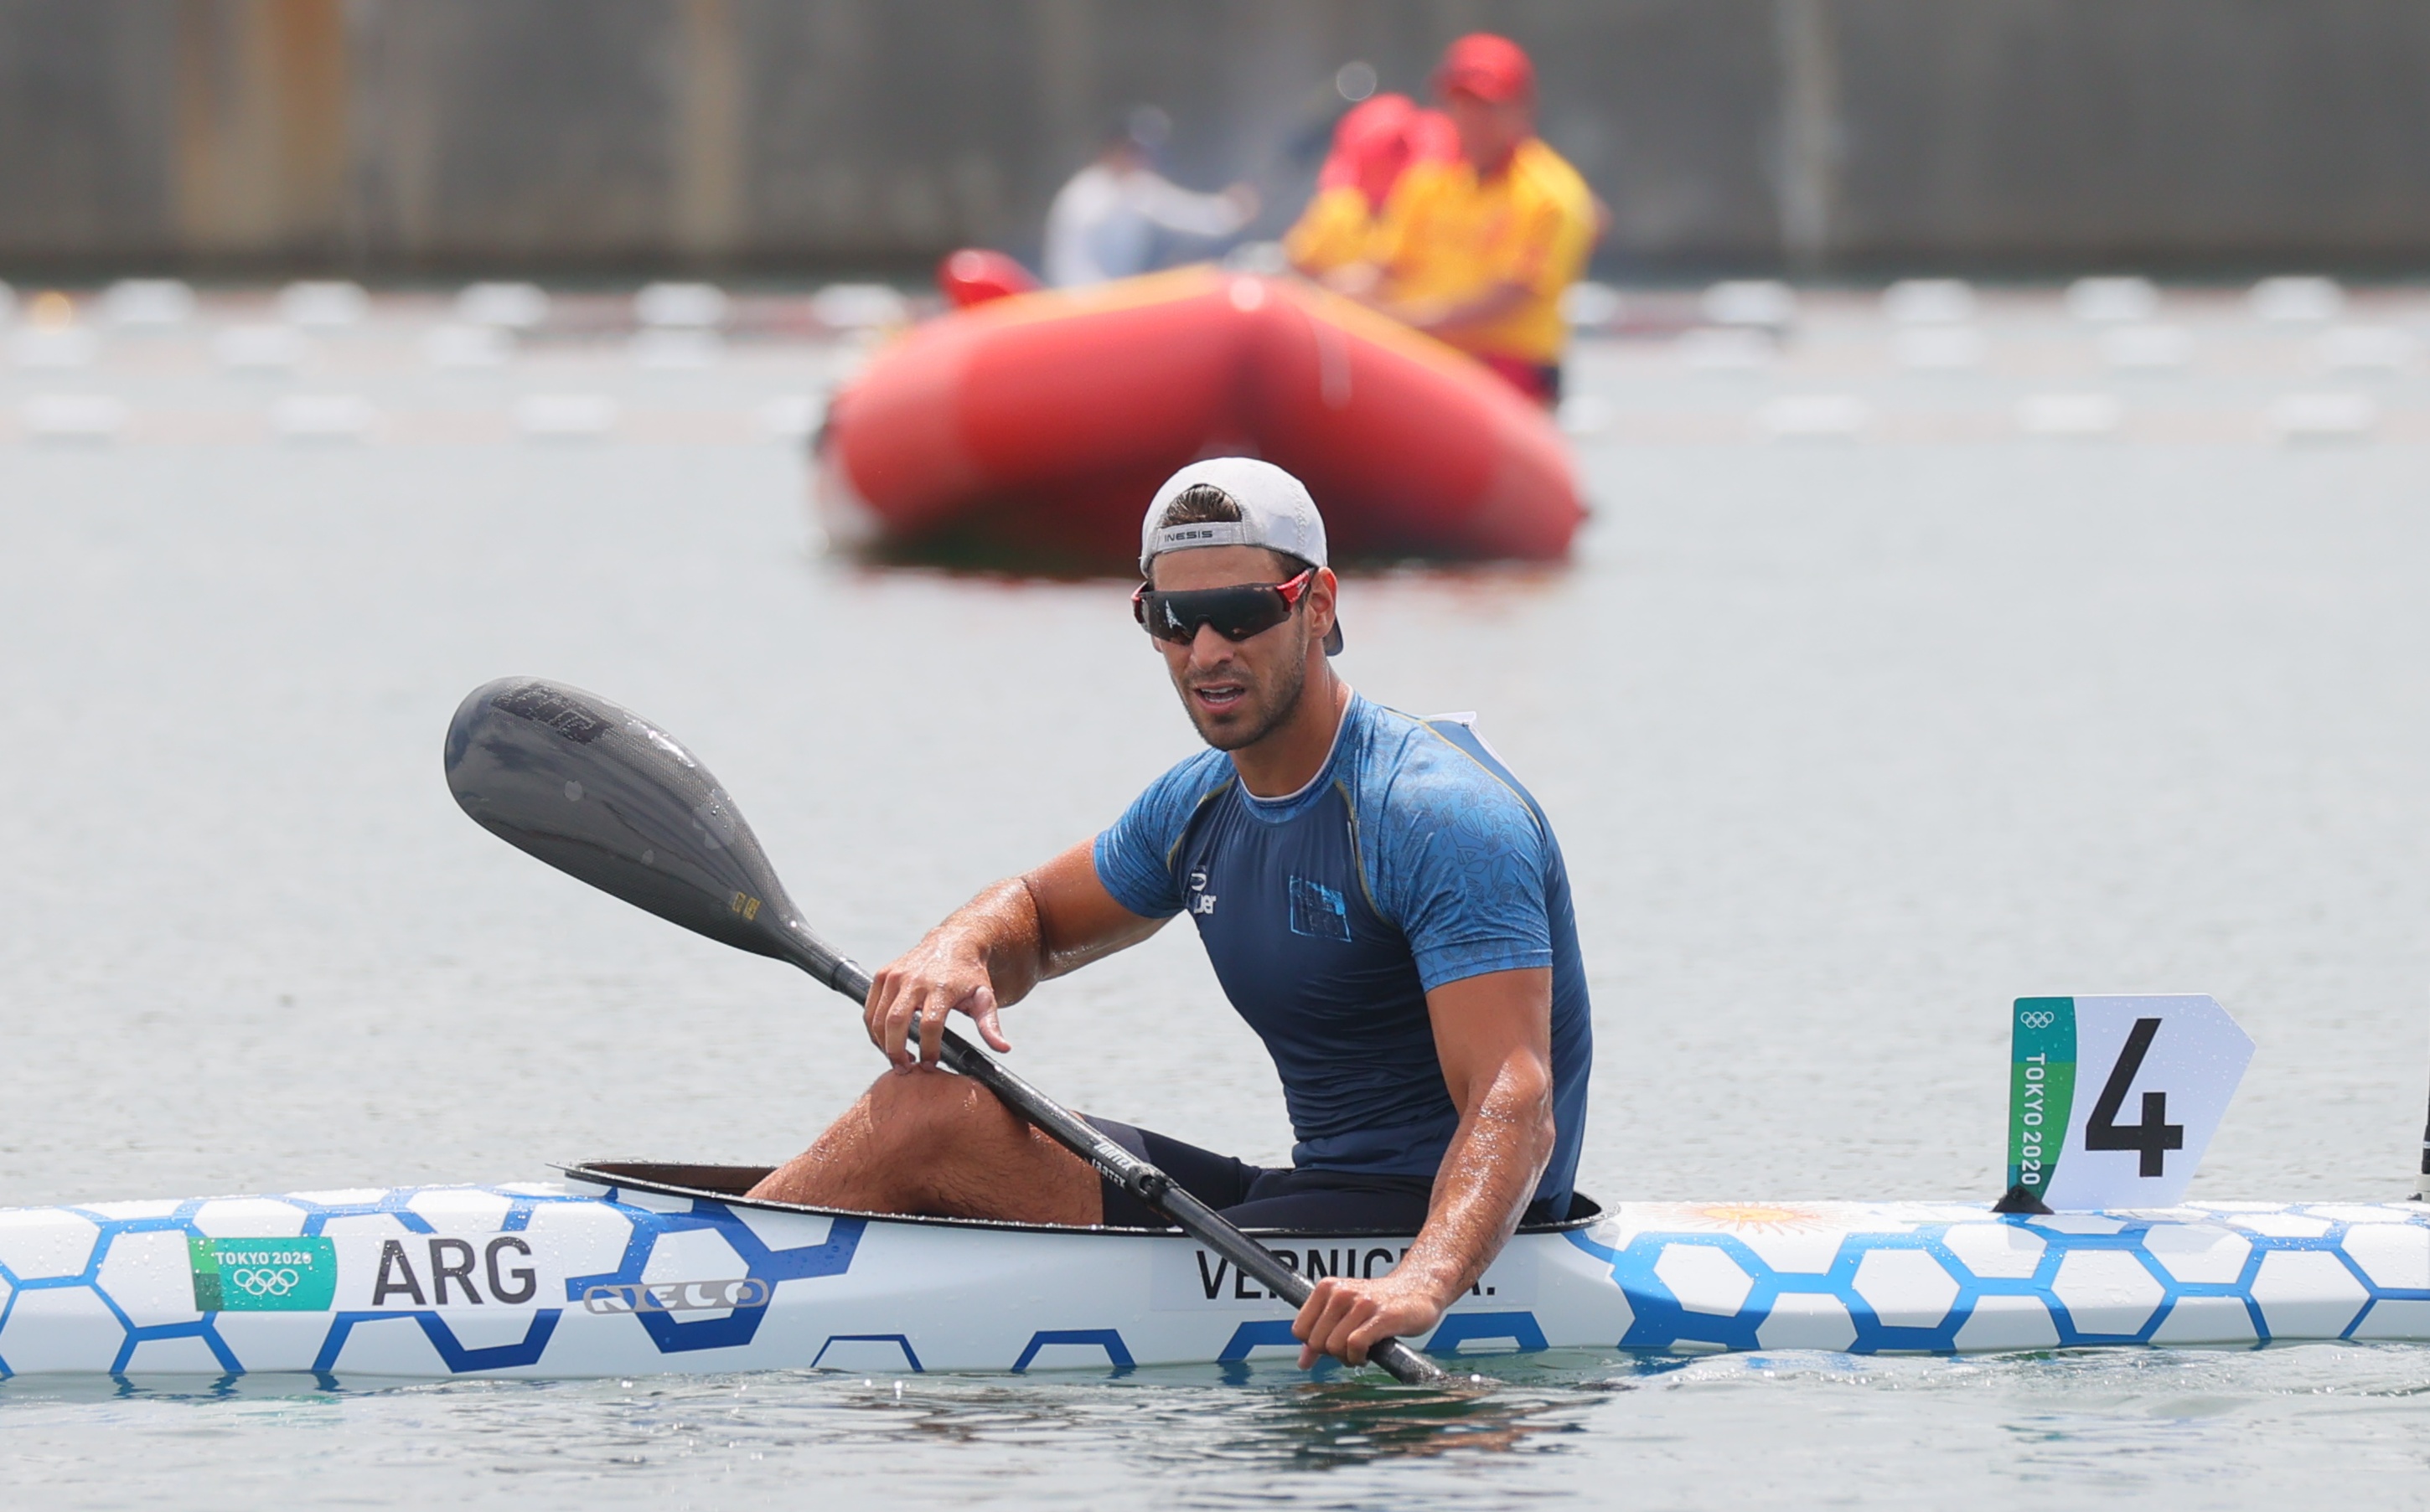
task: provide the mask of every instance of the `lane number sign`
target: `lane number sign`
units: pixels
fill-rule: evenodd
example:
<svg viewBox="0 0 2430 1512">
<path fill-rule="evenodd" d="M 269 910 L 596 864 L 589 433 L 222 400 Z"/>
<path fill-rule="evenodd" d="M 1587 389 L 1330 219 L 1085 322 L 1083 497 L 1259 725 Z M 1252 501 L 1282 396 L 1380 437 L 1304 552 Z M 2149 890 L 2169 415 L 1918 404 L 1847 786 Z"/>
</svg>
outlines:
<svg viewBox="0 0 2430 1512">
<path fill-rule="evenodd" d="M 2253 1054 L 2253 1043 L 2213 999 L 2205 995 L 2019 998 L 2013 1013 L 2008 1181 L 2056 1211 L 2163 1207 L 2179 1204 Z"/>
</svg>

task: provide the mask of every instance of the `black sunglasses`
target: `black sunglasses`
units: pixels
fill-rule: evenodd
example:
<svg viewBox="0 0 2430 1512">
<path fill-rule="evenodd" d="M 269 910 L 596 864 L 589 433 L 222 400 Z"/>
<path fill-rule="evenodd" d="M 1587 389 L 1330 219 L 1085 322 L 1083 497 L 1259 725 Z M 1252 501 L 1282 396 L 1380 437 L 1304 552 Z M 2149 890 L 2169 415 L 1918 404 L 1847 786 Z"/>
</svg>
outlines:
<svg viewBox="0 0 2430 1512">
<path fill-rule="evenodd" d="M 1193 640 L 1201 625 L 1211 625 L 1223 638 L 1238 643 L 1287 621 L 1311 584 L 1315 568 L 1311 568 L 1281 584 L 1247 584 L 1192 590 L 1158 591 L 1142 583 L 1131 596 L 1135 619 L 1154 639 L 1185 645 Z"/>
</svg>

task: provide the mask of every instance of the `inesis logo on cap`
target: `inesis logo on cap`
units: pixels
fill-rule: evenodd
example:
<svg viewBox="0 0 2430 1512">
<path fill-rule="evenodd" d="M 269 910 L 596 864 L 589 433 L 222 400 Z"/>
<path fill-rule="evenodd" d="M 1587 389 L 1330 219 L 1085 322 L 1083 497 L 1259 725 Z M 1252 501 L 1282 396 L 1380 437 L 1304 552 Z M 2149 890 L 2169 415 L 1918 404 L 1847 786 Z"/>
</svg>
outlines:
<svg viewBox="0 0 2430 1512">
<path fill-rule="evenodd" d="M 1243 523 L 1229 522 L 1195 523 L 1157 527 L 1152 534 L 1150 556 L 1175 549 L 1238 544 L 1265 544 L 1251 539 Z"/>
<path fill-rule="evenodd" d="M 1140 568 L 1144 576 L 1154 557 L 1168 550 L 1227 545 L 1253 545 L 1284 553 L 1318 566 L 1329 566 L 1323 523 L 1307 488 L 1286 470 L 1252 457 L 1218 457 L 1193 463 L 1178 471 L 1157 491 L 1142 521 Z M 1220 491 L 1240 510 L 1239 521 L 1161 523 L 1169 508 L 1189 489 L 1203 485 Z"/>
</svg>

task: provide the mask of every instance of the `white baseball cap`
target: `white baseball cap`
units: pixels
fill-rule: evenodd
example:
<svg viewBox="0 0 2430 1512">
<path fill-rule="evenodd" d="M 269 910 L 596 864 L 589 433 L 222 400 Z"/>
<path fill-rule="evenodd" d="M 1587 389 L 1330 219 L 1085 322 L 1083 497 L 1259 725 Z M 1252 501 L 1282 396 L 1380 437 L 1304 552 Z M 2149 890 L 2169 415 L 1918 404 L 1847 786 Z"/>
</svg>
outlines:
<svg viewBox="0 0 2430 1512">
<path fill-rule="evenodd" d="M 1140 570 L 1144 576 L 1154 557 L 1170 550 L 1228 545 L 1251 545 L 1286 553 L 1318 566 L 1328 566 L 1323 523 L 1307 488 L 1294 475 L 1266 461 L 1242 457 L 1217 457 L 1191 463 L 1174 474 L 1157 492 L 1142 522 Z M 1185 490 L 1199 484 L 1216 488 L 1239 506 L 1242 518 L 1236 522 L 1206 522 L 1159 527 L 1158 522 L 1169 506 Z"/>
<path fill-rule="evenodd" d="M 1167 551 L 1245 544 L 1284 553 L 1318 567 L 1329 567 L 1323 522 L 1306 486 L 1287 471 L 1259 459 L 1235 457 L 1205 459 L 1181 468 L 1159 488 L 1143 517 L 1140 571 L 1146 577 L 1154 558 Z M 1159 525 L 1160 517 L 1182 492 L 1201 484 L 1220 490 L 1240 507 L 1240 520 Z M 1343 640 L 1338 622 L 1324 642 L 1327 655 L 1339 654 Z"/>
</svg>

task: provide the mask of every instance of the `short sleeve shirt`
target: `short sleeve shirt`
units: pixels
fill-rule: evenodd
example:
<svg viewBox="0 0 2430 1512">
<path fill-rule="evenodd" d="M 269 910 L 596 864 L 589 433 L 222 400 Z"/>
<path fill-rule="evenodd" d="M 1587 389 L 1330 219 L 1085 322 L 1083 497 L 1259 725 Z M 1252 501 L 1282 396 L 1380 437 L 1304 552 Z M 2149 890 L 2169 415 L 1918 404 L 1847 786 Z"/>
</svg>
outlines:
<svg viewBox="0 0 2430 1512">
<path fill-rule="evenodd" d="M 1299 1168 L 1410 1175 L 1436 1174 L 1459 1120 L 1436 1055 L 1424 993 L 1446 983 L 1506 970 L 1549 968 L 1553 973 L 1552 1037 L 1556 1144 L 1537 1198 L 1567 1200 L 1582 1138 L 1591 1050 L 1590 1014 L 1565 869 L 1555 836 L 1536 803 L 1465 723 L 1419 720 L 1354 696 L 1324 766 L 1301 792 L 1269 801 L 1247 794 L 1224 753 L 1201 752 L 1158 778 L 1094 844 L 1096 873 L 1118 903 L 1147 918 L 1190 913 L 1230 1002 L 1265 1042 L 1286 1089 Z"/>
<path fill-rule="evenodd" d="M 1283 240 L 1286 253 L 1293 266 L 1305 274 L 1319 275 L 1365 259 L 1374 225 L 1365 194 L 1353 186 L 1320 189 Z"/>
<path fill-rule="evenodd" d="M 1580 275 L 1595 236 L 1593 194 L 1574 169 L 1538 138 L 1520 145 L 1504 170 L 1482 179 L 1465 159 L 1417 163 L 1401 178 L 1385 206 L 1374 238 L 1373 257 L 1386 275 L 1386 293 L 1398 304 L 1451 306 L 1472 300 L 1505 283 L 1522 285 L 1531 295 L 1520 307 L 1481 327 L 1443 333 L 1448 341 L 1473 352 L 1548 364 L 1558 360 L 1568 335 L 1558 306 L 1562 291 Z"/>
</svg>

